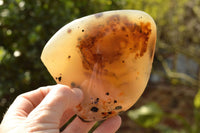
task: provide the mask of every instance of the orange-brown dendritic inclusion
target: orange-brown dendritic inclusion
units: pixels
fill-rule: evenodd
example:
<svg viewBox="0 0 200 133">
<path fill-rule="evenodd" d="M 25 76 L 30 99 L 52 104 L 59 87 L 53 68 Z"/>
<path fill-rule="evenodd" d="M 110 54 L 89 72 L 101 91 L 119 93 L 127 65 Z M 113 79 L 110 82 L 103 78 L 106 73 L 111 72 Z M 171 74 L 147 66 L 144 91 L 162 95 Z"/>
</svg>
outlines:
<svg viewBox="0 0 200 133">
<path fill-rule="evenodd" d="M 148 41 L 151 34 L 151 23 L 149 22 L 143 23 L 145 22 L 136 23 L 129 21 L 126 17 L 126 16 L 115 15 L 110 17 L 109 17 L 106 24 L 104 25 L 102 24 L 90 27 L 87 28 L 89 29 L 82 29 L 83 32 L 87 32 L 84 38 L 79 38 L 79 43 L 78 48 L 80 49 L 83 59 L 83 66 L 87 69 L 93 69 L 94 65 L 94 64 L 98 63 L 99 67 L 103 68 L 106 64 L 107 63 L 111 63 L 118 60 L 123 56 L 123 58 L 126 58 L 129 54 L 134 53 L 135 53 L 135 57 L 136 59 L 144 55 L 144 54 L 147 50 Z M 123 63 L 126 61 L 122 60 L 120 61 Z M 150 57 L 151 59 L 153 54 L 151 54 Z M 100 17 L 97 14 L 97 18 Z"/>
<path fill-rule="evenodd" d="M 97 23 L 95 26 L 94 22 L 83 28 L 79 27 L 81 33 L 85 35 L 78 37 L 77 43 L 78 42 L 77 46 L 76 46 L 80 54 L 82 61 L 82 65 L 85 70 L 85 74 L 88 79 L 96 72 L 95 78 L 92 82 L 93 86 L 92 87 L 90 85 L 91 90 L 86 88 L 89 86 L 90 82 L 85 85 L 81 83 L 71 82 L 71 87 L 79 87 L 85 91 L 85 101 L 77 106 L 78 115 L 82 120 L 87 121 L 99 120 L 108 118 L 128 109 L 121 103 L 127 104 L 123 102 L 122 97 L 126 97 L 123 91 L 116 95 L 113 89 L 108 88 L 113 87 L 112 82 L 115 77 L 115 82 L 119 83 L 121 79 L 119 80 L 115 73 L 111 72 L 112 68 L 108 70 L 107 65 L 112 64 L 119 61 L 122 65 L 126 63 L 126 59 L 131 55 L 133 55 L 134 60 L 137 60 L 144 56 L 147 51 L 149 58 L 152 61 L 154 50 L 155 45 L 148 42 L 152 31 L 151 23 L 147 21 L 140 21 L 135 22 L 128 19 L 126 15 L 118 15 L 118 14 L 105 17 L 105 23 Z M 95 15 L 97 22 L 104 14 L 100 13 Z M 97 95 L 97 93 L 104 92 L 98 98 L 98 95 L 93 96 L 94 91 Z M 60 81 L 62 77 L 61 73 L 55 80 Z M 72 29 L 68 29 L 66 33 L 70 34 L 74 31 Z M 100 90 L 92 90 L 94 85 L 97 89 L 102 89 Z M 66 58 L 68 59 L 74 58 L 70 55 Z M 147 76 L 151 73 L 147 71 Z M 124 91 L 128 91 L 125 87 Z M 137 71 L 136 74 L 140 74 Z"/>
</svg>

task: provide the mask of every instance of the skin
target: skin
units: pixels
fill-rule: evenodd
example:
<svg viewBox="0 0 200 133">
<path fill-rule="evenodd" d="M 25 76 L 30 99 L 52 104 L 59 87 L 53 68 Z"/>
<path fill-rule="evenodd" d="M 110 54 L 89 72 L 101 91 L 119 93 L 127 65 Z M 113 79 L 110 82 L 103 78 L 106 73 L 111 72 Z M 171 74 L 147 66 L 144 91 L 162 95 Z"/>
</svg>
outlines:
<svg viewBox="0 0 200 133">
<path fill-rule="evenodd" d="M 39 88 L 36 90 L 19 95 L 13 103 L 9 108 L 4 117 L 0 126 L 0 132 L 7 133 L 12 133 L 10 132 L 19 133 L 23 132 L 38 133 L 45 133 L 43 132 L 52 133 L 60 133 L 59 129 L 74 115 L 74 107 L 81 103 L 83 99 L 83 94 L 81 90 L 76 88 L 71 89 L 67 86 L 62 85 L 58 85 L 48 86 Z M 86 133 L 94 126 L 95 122 L 84 122 L 77 117 L 61 132 L 64 133 Z M 121 119 L 118 115 L 114 117 L 110 118 L 103 122 L 93 133 L 113 133 L 117 131 L 121 124 Z"/>
</svg>

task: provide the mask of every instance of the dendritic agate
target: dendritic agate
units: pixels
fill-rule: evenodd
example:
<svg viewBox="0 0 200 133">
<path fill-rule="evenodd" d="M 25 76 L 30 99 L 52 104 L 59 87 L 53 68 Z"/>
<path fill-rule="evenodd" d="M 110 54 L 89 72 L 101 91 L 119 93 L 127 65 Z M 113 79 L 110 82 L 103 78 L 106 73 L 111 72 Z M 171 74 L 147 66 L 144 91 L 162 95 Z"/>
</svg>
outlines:
<svg viewBox="0 0 200 133">
<path fill-rule="evenodd" d="M 92 121 L 105 119 L 127 110 L 136 102 L 143 92 L 149 79 L 154 55 L 156 39 L 156 26 L 153 19 L 149 15 L 144 12 L 135 10 L 117 10 L 115 11 L 109 11 L 87 16 L 73 21 L 60 29 L 47 43 L 42 53 L 41 58 L 46 67 L 57 83 L 67 85 L 72 88 L 76 87 L 82 89 L 84 95 L 84 99 L 82 103 L 76 107 L 77 114 L 83 121 Z"/>
</svg>

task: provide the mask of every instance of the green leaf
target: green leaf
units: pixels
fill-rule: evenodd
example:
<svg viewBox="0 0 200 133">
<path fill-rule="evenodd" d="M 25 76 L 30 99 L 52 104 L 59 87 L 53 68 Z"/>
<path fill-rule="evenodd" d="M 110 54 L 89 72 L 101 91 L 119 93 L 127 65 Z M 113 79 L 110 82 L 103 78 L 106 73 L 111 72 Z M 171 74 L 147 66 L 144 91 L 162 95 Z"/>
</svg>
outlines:
<svg viewBox="0 0 200 133">
<path fill-rule="evenodd" d="M 143 106 L 139 108 L 134 110 L 130 110 L 128 113 L 129 118 L 137 123 L 142 126 L 146 128 L 151 127 L 153 127 L 159 123 L 162 118 L 163 114 L 164 114 L 162 110 L 159 106 L 158 104 L 154 103 L 150 103 L 148 104 Z"/>
<path fill-rule="evenodd" d="M 5 49 L 2 47 L 0 47 L 0 64 L 2 60 L 6 53 Z"/>
<path fill-rule="evenodd" d="M 194 99 L 194 107 L 198 109 L 200 108 L 200 89 L 199 89 Z"/>
<path fill-rule="evenodd" d="M 33 44 L 39 39 L 38 33 L 37 35 L 35 32 L 31 32 L 33 33 L 29 34 L 29 37 L 28 35 L 30 43 Z"/>
</svg>

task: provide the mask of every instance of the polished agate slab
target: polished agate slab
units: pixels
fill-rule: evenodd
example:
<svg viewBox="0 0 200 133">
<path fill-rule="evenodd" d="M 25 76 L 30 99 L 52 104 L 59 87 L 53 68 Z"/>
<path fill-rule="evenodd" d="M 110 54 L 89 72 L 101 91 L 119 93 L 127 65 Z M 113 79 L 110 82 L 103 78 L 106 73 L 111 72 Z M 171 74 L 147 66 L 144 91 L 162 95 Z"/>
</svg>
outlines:
<svg viewBox="0 0 200 133">
<path fill-rule="evenodd" d="M 73 21 L 60 29 L 48 42 L 44 48 L 41 57 L 42 61 L 50 73 L 57 83 L 67 85 L 72 88 L 76 87 L 81 89 L 84 94 L 84 99 L 82 103 L 76 107 L 76 113 L 83 121 L 93 121 L 105 119 L 113 116 L 128 109 L 136 102 L 143 92 L 147 84 L 151 71 L 155 48 L 156 38 L 156 26 L 154 20 L 145 12 L 134 10 L 117 10 L 115 11 L 109 11 L 87 16 Z"/>
</svg>

